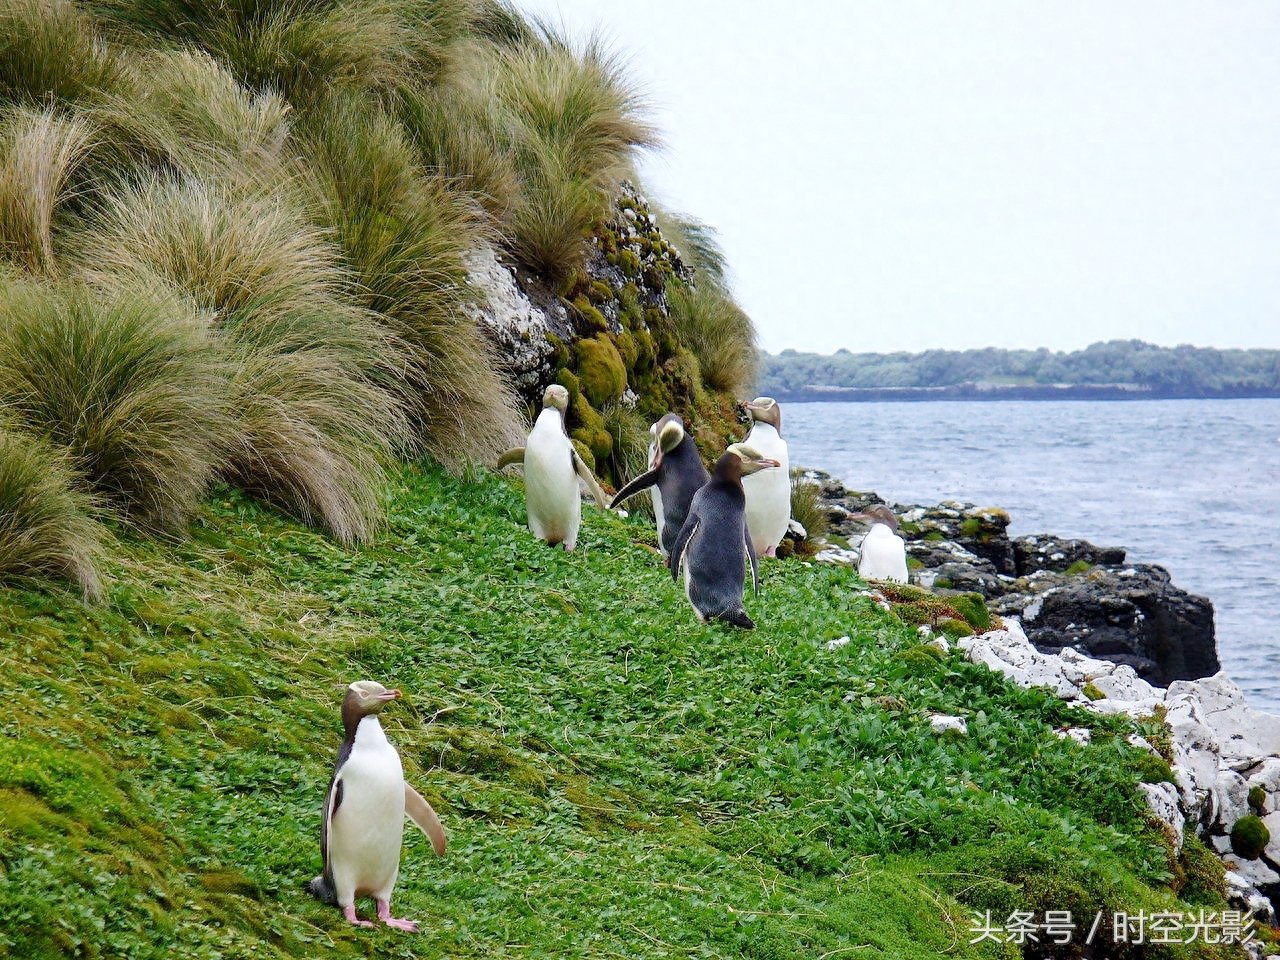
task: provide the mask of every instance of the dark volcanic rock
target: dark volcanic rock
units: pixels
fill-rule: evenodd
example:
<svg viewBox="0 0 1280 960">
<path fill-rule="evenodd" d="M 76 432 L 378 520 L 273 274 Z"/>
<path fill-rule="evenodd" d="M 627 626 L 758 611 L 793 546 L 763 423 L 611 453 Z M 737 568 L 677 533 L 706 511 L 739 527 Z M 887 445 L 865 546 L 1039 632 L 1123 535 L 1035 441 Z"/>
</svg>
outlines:
<svg viewBox="0 0 1280 960">
<path fill-rule="evenodd" d="M 1062 539 L 1048 534 L 1039 534 L 1015 538 L 1011 544 L 1015 559 L 1017 577 L 1039 570 L 1063 572 L 1076 563 L 1083 562 L 1092 565 L 1119 566 L 1125 563 L 1126 551 L 1122 547 L 1098 547 L 1085 540 Z"/>
<path fill-rule="evenodd" d="M 1020 611 L 1027 636 L 1043 652 L 1057 652 L 1067 645 L 1096 657 L 1132 665 L 1145 680 L 1162 687 L 1177 679 L 1195 679 L 1216 673 L 1220 667 L 1217 657 L 1211 601 L 1174 587 L 1165 568 L 1139 563 L 1130 567 L 1096 567 L 1085 576 L 1053 577 L 1054 583 L 1026 600 Z M 1000 606 L 1007 613 L 1016 612 L 1008 597 Z"/>
</svg>

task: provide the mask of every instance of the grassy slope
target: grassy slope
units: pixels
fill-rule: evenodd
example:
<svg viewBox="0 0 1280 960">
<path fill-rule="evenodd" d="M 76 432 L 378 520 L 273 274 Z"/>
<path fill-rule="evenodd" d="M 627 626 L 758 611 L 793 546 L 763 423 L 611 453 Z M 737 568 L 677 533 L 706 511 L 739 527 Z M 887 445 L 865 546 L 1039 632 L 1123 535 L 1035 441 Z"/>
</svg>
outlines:
<svg viewBox="0 0 1280 960">
<path fill-rule="evenodd" d="M 1170 894 L 1151 888 L 1170 868 L 1135 799 L 1137 755 L 1114 736 L 1123 722 L 1082 717 L 1041 693 L 1020 691 L 954 655 L 942 662 L 909 653 L 915 634 L 872 604 L 849 571 L 775 562 L 765 565 L 765 594 L 747 606 L 762 624 L 753 634 L 699 625 L 651 551 L 652 527 L 589 511 L 581 547 L 571 555 L 545 548 L 525 531 L 518 481 L 456 478 L 412 467 L 399 476 L 387 529 L 374 545 L 352 551 L 223 490 L 179 545 L 124 537 L 108 604 L 90 609 L 68 593 L 0 589 L 0 956 L 182 956 L 649 957 L 993 956 L 968 946 L 967 906 L 1046 908 L 1173 905 Z M 424 836 L 407 834 L 396 914 L 422 920 L 426 935 L 354 930 L 301 890 L 318 865 L 318 809 L 338 740 L 341 686 L 366 676 L 407 691 L 384 715 L 410 776 L 439 810 L 452 839 L 446 859 L 434 860 Z M 937 739 L 928 729 L 927 710 L 966 714 L 968 740 Z M 1053 736 L 1052 727 L 1084 720 L 1102 734 L 1086 749 Z M 832 652 L 823 643 L 847 633 L 853 642 Z"/>
</svg>

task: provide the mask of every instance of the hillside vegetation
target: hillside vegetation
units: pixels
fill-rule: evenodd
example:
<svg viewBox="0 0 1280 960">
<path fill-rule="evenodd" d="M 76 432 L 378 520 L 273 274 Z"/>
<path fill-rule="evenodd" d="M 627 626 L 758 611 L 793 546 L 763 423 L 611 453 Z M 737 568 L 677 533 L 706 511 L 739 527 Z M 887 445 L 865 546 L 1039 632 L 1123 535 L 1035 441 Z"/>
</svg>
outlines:
<svg viewBox="0 0 1280 960">
<path fill-rule="evenodd" d="M 519 482 L 413 467 L 398 475 L 386 529 L 372 544 L 351 550 L 223 487 L 197 514 L 188 540 L 174 547 L 120 529 L 107 604 L 87 605 L 68 593 L 26 587 L 1 589 L 0 888 L 0 957 L 163 957 L 403 956 L 408 957 L 831 957 L 850 953 L 899 958 L 1017 956 L 1013 945 L 970 947 L 970 911 L 1057 910 L 1180 909 L 1222 901 L 1196 844 L 1179 860 L 1145 813 L 1136 782 L 1168 773 L 1122 740 L 1131 722 L 1083 713 L 1042 692 L 1019 690 L 985 668 L 922 648 L 912 621 L 956 615 L 935 605 L 885 613 L 847 568 L 766 562 L 763 594 L 747 604 L 761 625 L 755 633 L 699 624 L 651 548 L 653 525 L 589 510 L 579 550 L 550 550 L 526 532 Z M 383 717 L 411 779 L 439 810 L 452 840 L 446 858 L 434 859 L 424 836 L 408 834 L 396 913 L 422 921 L 424 934 L 357 930 L 302 891 L 319 867 L 319 807 L 341 731 L 338 709 L 343 683 L 370 677 L 407 692 Z M 927 718 L 935 710 L 967 717 L 968 738 L 935 736 Z M 1095 742 L 1083 747 L 1055 732 L 1065 724 L 1091 726 Z M 1140 956 L 1232 956 L 1226 947 L 1199 947 Z"/>
<path fill-rule="evenodd" d="M 854 353 L 843 349 L 830 356 L 786 350 L 777 355 L 763 355 L 761 390 L 781 396 L 811 386 L 866 388 L 932 388 L 974 383 L 1027 386 L 1068 384 L 1080 386 L 1129 385 L 1146 392 L 1134 395 L 1191 397 L 1280 395 L 1280 350 L 1199 348 L 1188 345 L 1166 348 L 1136 340 L 1114 340 L 1075 351 L 981 349 L 960 351 L 932 350 L 919 353 Z"/>
<path fill-rule="evenodd" d="M 735 396 L 754 378 L 754 330 L 725 287 L 711 233 L 691 219 L 667 215 L 673 233 L 691 237 L 685 260 L 658 230 L 620 240 L 611 229 L 638 150 L 658 143 L 643 100 L 612 54 L 594 39 L 578 43 L 494 0 L 309 0 L 194 3 L 177 0 L 0 0 L 0 519 L 0 576 L 37 572 L 70 578 L 96 595 L 103 516 L 154 532 L 180 534 L 212 482 L 226 482 L 349 543 L 369 540 L 379 521 L 385 468 L 423 454 L 456 471 L 493 458 L 520 438 L 524 408 L 546 383 L 520 397 L 472 310 L 485 293 L 469 284 L 467 256 L 491 246 L 535 288 L 570 311 L 576 334 L 558 341 L 550 374 L 573 387 L 569 426 L 604 476 L 621 483 L 657 414 L 679 408 L 709 442 L 723 443 Z M 616 285 L 595 281 L 587 268 L 598 259 L 616 270 Z M 23 468 L 35 456 L 55 465 L 41 478 Z"/>
</svg>

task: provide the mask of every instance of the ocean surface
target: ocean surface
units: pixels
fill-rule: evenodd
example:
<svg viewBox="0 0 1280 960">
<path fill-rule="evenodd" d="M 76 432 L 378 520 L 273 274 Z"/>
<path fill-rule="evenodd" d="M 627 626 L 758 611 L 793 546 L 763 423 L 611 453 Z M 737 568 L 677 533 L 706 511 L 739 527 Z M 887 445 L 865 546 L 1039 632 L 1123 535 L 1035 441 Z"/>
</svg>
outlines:
<svg viewBox="0 0 1280 960">
<path fill-rule="evenodd" d="M 1128 562 L 1156 563 L 1170 570 L 1174 585 L 1213 601 L 1219 659 L 1254 707 L 1280 714 L 1280 415 L 1280 399 L 1237 400 L 788 403 L 782 411 L 792 466 L 816 467 L 842 479 L 849 490 L 875 491 L 887 500 L 907 504 L 932 504 L 951 499 L 1007 509 L 1011 516 L 1010 535 L 1046 533 L 1128 548 Z"/>
</svg>

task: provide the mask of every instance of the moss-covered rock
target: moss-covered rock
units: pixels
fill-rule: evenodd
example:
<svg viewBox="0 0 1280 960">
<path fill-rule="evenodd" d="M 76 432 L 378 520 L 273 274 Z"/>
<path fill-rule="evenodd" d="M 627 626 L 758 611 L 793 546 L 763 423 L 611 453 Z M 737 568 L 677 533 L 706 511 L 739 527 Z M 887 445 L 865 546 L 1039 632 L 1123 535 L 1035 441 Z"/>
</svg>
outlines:
<svg viewBox="0 0 1280 960">
<path fill-rule="evenodd" d="M 1232 850 L 1239 857 L 1249 860 L 1254 860 L 1260 857 L 1270 840 L 1269 830 L 1257 815 L 1248 815 L 1237 820 L 1231 829 L 1230 838 Z"/>
<path fill-rule="evenodd" d="M 600 335 L 579 341 L 576 347 L 578 361 L 577 372 L 582 392 L 593 407 L 600 407 L 607 403 L 620 399 L 627 386 L 626 366 L 618 350 L 607 336 Z"/>
<path fill-rule="evenodd" d="M 624 330 L 614 337 L 614 344 L 627 370 L 633 370 L 636 366 L 641 351 L 635 337 L 629 331 Z"/>
<path fill-rule="evenodd" d="M 588 299 L 585 295 L 580 294 L 573 301 L 574 310 L 584 328 L 589 332 L 604 332 L 608 330 L 608 324 L 604 316 Z"/>
<path fill-rule="evenodd" d="M 991 616 L 986 604 L 985 598 L 978 592 L 968 592 L 961 594 L 947 597 L 947 601 L 976 632 L 987 631 L 991 625 Z"/>
<path fill-rule="evenodd" d="M 1263 787 L 1256 785 L 1250 788 L 1247 797 L 1248 804 L 1253 813 L 1261 817 L 1266 815 L 1267 797 L 1267 792 Z"/>
</svg>

